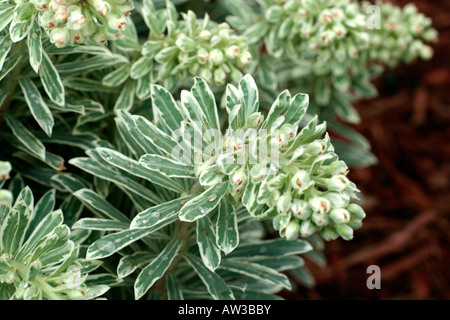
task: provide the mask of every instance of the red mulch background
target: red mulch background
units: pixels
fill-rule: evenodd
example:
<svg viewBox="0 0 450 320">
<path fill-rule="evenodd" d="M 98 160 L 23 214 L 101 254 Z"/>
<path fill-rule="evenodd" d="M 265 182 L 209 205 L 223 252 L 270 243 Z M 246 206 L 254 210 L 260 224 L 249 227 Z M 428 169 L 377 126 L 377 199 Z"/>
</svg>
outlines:
<svg viewBox="0 0 450 320">
<path fill-rule="evenodd" d="M 364 195 L 367 217 L 362 228 L 356 231 L 353 241 L 337 240 L 327 243 L 325 251 L 329 264 L 323 269 L 310 262 L 306 262 L 318 283 L 314 289 L 299 288 L 297 293 L 285 298 L 292 299 L 324 299 L 435 300 L 450 299 L 450 1 L 416 1 L 396 1 L 398 5 L 414 2 L 422 13 L 432 18 L 434 27 L 439 31 L 439 43 L 433 45 L 436 54 L 431 61 L 421 62 L 387 71 L 376 83 L 381 95 L 375 99 L 358 102 L 356 106 L 361 115 L 362 123 L 354 127 L 370 141 L 373 153 L 378 157 L 378 164 L 369 168 L 352 170 L 349 176 L 358 186 Z M 379 265 L 381 272 L 381 289 L 368 290 L 366 283 L 369 276 L 366 272 L 369 265 Z"/>
</svg>

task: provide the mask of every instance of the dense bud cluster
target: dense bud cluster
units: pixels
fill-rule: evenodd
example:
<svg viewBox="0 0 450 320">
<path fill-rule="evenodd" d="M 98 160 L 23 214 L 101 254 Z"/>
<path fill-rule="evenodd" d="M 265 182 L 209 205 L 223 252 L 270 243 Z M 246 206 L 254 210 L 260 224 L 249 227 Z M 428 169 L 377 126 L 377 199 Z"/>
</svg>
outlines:
<svg viewBox="0 0 450 320">
<path fill-rule="evenodd" d="M 403 9 L 388 3 L 377 2 L 381 16 L 381 29 L 371 30 L 370 45 L 372 49 L 369 55 L 370 60 L 374 60 L 390 66 L 394 66 L 400 62 L 410 63 L 419 58 L 426 60 L 430 59 L 433 54 L 433 49 L 425 43 L 436 41 L 438 36 L 437 31 L 431 27 L 432 20 L 419 12 L 414 4 L 408 4 Z M 363 3 L 362 6 L 367 5 L 367 3 Z"/>
<path fill-rule="evenodd" d="M 28 4 L 23 1 L 15 1 L 19 7 L 26 6 L 26 17 L 22 16 L 19 20 L 24 21 L 27 19 L 36 19 L 40 25 L 50 37 L 50 41 L 58 47 L 63 47 L 67 45 L 89 43 L 104 44 L 109 40 L 115 40 L 121 35 L 127 24 L 127 17 L 134 7 L 132 0 L 31 0 Z"/>
<path fill-rule="evenodd" d="M 354 184 L 347 178 L 348 166 L 338 158 L 327 134 L 321 139 L 326 129 L 324 124 L 317 124 L 317 116 L 311 120 L 300 130 L 300 121 L 306 109 L 309 100 L 307 95 L 299 94 L 291 98 L 287 90 L 281 94 L 273 105 L 265 121 L 261 112 L 255 112 L 245 116 L 240 123 L 232 120 L 222 143 L 216 149 L 213 157 L 202 163 L 197 164 L 194 171 L 202 185 L 207 188 L 223 181 L 228 181 L 228 193 L 236 203 L 242 203 L 252 215 L 261 219 L 272 218 L 274 229 L 279 231 L 280 236 L 293 240 L 299 236 L 307 237 L 318 231 L 325 240 L 331 240 L 340 237 L 347 240 L 353 239 L 353 230 L 360 227 L 365 214 L 361 207 L 351 202 L 359 191 Z M 238 101 L 238 109 L 245 101 Z"/>
<path fill-rule="evenodd" d="M 167 26 L 170 31 L 162 35 L 151 34 L 149 39 L 143 46 L 142 54 L 146 60 L 154 59 L 160 66 L 158 78 L 163 79 L 173 75 L 178 79 L 185 79 L 189 77 L 199 75 L 207 81 L 219 85 L 225 84 L 228 74 L 235 83 L 243 76 L 241 70 L 246 70 L 252 60 L 245 37 L 237 35 L 227 23 L 215 24 L 210 23 L 207 14 L 201 23 L 193 11 L 188 11 L 183 17 L 183 21 L 168 21 Z"/>
</svg>

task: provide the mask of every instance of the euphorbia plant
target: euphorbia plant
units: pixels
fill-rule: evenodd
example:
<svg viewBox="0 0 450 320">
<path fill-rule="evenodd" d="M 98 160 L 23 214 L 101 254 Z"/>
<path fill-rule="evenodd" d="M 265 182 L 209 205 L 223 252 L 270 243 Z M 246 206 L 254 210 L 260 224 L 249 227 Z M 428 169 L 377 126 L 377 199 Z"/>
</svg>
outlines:
<svg viewBox="0 0 450 320">
<path fill-rule="evenodd" d="M 151 299 L 279 299 L 278 291 L 291 288 L 293 279 L 310 286 L 313 280 L 304 265 L 304 256 L 322 264 L 325 242 L 338 239 L 352 240 L 365 215 L 357 186 L 347 177 L 352 166 L 367 166 L 368 147 L 366 140 L 335 120 L 335 114 L 352 123 L 359 119 L 350 102 L 372 91 L 371 77 L 379 72 L 372 65 L 412 62 L 416 57 L 429 58 L 432 50 L 423 43 L 437 37 L 428 19 L 409 6 L 402 10 L 380 3 L 382 29 L 366 30 L 364 5 L 351 1 L 249 1 L 227 0 L 209 4 L 205 13 L 197 1 L 164 1 L 99 0 L 73 1 L 54 0 L 48 1 L 0 1 L 0 182 L 0 296 L 5 299 L 92 299 L 97 297 Z M 362 149 L 345 149 L 327 133 L 327 125 L 357 143 Z M 397 25 L 386 16 L 393 11 Z"/>
</svg>

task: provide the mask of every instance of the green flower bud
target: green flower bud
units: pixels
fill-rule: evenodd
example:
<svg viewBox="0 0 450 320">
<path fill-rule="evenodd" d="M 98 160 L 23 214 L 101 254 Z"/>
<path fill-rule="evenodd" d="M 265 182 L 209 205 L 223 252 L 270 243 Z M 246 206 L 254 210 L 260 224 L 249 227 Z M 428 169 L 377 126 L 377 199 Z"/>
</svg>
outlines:
<svg viewBox="0 0 450 320">
<path fill-rule="evenodd" d="M 224 62 L 224 55 L 222 51 L 223 50 L 217 49 L 212 49 L 210 53 L 210 59 L 213 63 L 216 67 Z"/>
<path fill-rule="evenodd" d="M 244 68 L 251 62 L 252 58 L 252 57 L 249 51 L 242 51 L 238 56 L 238 61 L 242 66 Z"/>
<path fill-rule="evenodd" d="M 308 237 L 312 235 L 314 233 L 320 229 L 310 220 L 304 220 L 306 221 L 302 221 L 300 225 L 299 232 L 300 236 L 304 237 Z"/>
<path fill-rule="evenodd" d="M 314 197 L 309 200 L 309 204 L 313 212 L 324 214 L 330 211 L 330 204 L 329 200 L 323 197 Z"/>
<path fill-rule="evenodd" d="M 320 234 L 324 240 L 328 241 L 335 240 L 339 237 L 339 235 L 333 228 L 329 226 L 325 226 L 325 227 L 321 229 Z"/>
<path fill-rule="evenodd" d="M 209 59 L 209 53 L 206 49 L 202 48 L 199 48 L 197 52 L 197 59 L 200 64 L 205 64 Z"/>
<path fill-rule="evenodd" d="M 225 53 L 226 57 L 231 58 L 229 59 L 234 59 L 238 56 L 240 52 L 240 48 L 236 45 L 233 45 L 227 48 Z"/>
<path fill-rule="evenodd" d="M 305 220 L 309 219 L 312 215 L 312 211 L 307 202 L 303 200 L 298 199 L 294 199 L 292 202 L 291 209 L 293 215 L 297 218 L 301 220 Z"/>
<path fill-rule="evenodd" d="M 10 178 L 10 172 L 12 169 L 10 162 L 6 161 L 0 161 L 0 181 L 3 181 Z"/>
<path fill-rule="evenodd" d="M 350 196 L 345 192 L 327 192 L 327 193 L 323 195 L 323 197 L 329 200 L 331 204 L 332 207 L 337 208 L 342 208 L 348 206 L 350 200 Z"/>
<path fill-rule="evenodd" d="M 50 41 L 57 47 L 62 47 L 68 44 L 70 40 L 70 34 L 68 29 L 64 28 L 55 28 L 51 31 L 50 36 Z"/>
<path fill-rule="evenodd" d="M 291 198 L 290 194 L 285 194 L 280 196 L 277 202 L 277 210 L 280 215 L 284 215 L 288 213 L 288 212 L 291 208 L 291 202 L 292 198 Z"/>
<path fill-rule="evenodd" d="M 72 30 L 79 30 L 86 25 L 86 19 L 82 13 L 80 8 L 76 6 L 70 6 L 67 11 L 68 12 L 67 27 Z"/>
<path fill-rule="evenodd" d="M 250 177 L 253 183 L 259 183 L 266 177 L 269 172 L 269 168 L 264 164 L 257 164 L 253 166 L 250 171 Z"/>
<path fill-rule="evenodd" d="M 362 221 L 363 220 L 352 219 L 346 224 L 349 226 L 353 229 L 356 230 L 361 228 L 363 224 Z"/>
<path fill-rule="evenodd" d="M 211 37 L 211 32 L 208 30 L 202 30 L 199 34 L 199 38 L 202 40 L 209 40 Z"/>
<path fill-rule="evenodd" d="M 345 240 L 349 240 L 353 239 L 353 236 L 354 232 L 352 228 L 346 224 L 341 224 L 339 225 L 335 225 L 335 229 L 338 234 Z"/>
<path fill-rule="evenodd" d="M 340 208 L 335 208 L 337 209 L 332 209 L 329 214 L 329 217 L 337 224 L 341 224 L 348 223 L 350 220 L 350 214 L 346 209 Z"/>
<path fill-rule="evenodd" d="M 250 128 L 255 128 L 262 124 L 264 120 L 264 114 L 263 116 L 261 112 L 257 112 L 250 114 L 247 121 L 247 127 Z"/>
<path fill-rule="evenodd" d="M 54 14 L 50 11 L 45 11 L 39 18 L 39 23 L 43 28 L 48 29 L 54 28 L 57 22 L 56 21 L 54 17 Z"/>
<path fill-rule="evenodd" d="M 215 84 L 219 86 L 224 84 L 226 81 L 226 74 L 223 70 L 223 69 L 219 67 L 214 72 L 214 80 Z"/>
<path fill-rule="evenodd" d="M 64 6 L 62 5 L 58 7 L 54 15 L 54 18 L 57 23 L 62 23 L 66 21 L 67 19 L 67 6 Z"/>
<path fill-rule="evenodd" d="M 299 221 L 296 219 L 294 219 L 290 221 L 285 230 L 285 235 L 287 240 L 294 240 L 298 238 L 300 228 Z"/>
<path fill-rule="evenodd" d="M 349 185 L 349 180 L 343 175 L 338 175 L 331 177 L 327 182 L 327 188 L 330 190 L 341 192 L 345 190 Z"/>
<path fill-rule="evenodd" d="M 297 189 L 299 193 L 302 193 L 307 189 L 315 183 L 311 181 L 309 173 L 305 170 L 298 170 L 295 174 L 291 179 L 291 184 L 293 188 Z"/>
<path fill-rule="evenodd" d="M 348 173 L 348 167 L 345 163 L 344 161 L 338 160 L 340 161 L 335 161 L 330 164 L 327 168 L 326 171 L 332 175 L 344 175 Z"/>
<path fill-rule="evenodd" d="M 105 16 L 111 11 L 111 7 L 109 3 L 103 0 L 88 0 L 88 1 L 95 9 L 100 15 Z"/>
<path fill-rule="evenodd" d="M 238 170 L 236 170 L 236 171 L 233 175 L 231 180 L 234 185 L 237 186 L 241 186 L 247 180 L 247 176 L 244 169 L 242 168 Z"/>
<path fill-rule="evenodd" d="M 91 37 L 94 42 L 98 44 L 106 44 L 107 42 L 106 36 L 102 29 L 99 29 L 97 32 L 92 35 L 92 37 Z"/>
<path fill-rule="evenodd" d="M 13 201 L 13 197 L 12 193 L 8 190 L 6 190 L 2 189 L 1 191 L 0 189 L 0 207 L 11 207 Z"/>
<path fill-rule="evenodd" d="M 329 217 L 326 215 L 322 213 L 318 212 L 313 212 L 311 219 L 318 227 L 322 227 L 328 225 L 329 223 Z"/>
<path fill-rule="evenodd" d="M 323 146 L 319 141 L 315 141 L 310 143 L 305 147 L 305 152 L 315 156 L 322 154 L 324 150 Z"/>
<path fill-rule="evenodd" d="M 106 16 L 107 26 L 110 31 L 114 33 L 123 32 L 126 26 L 126 17 L 117 13 L 111 13 Z"/>
<path fill-rule="evenodd" d="M 352 218 L 360 220 L 364 219 L 366 216 L 366 215 L 363 209 L 358 204 L 354 203 L 348 205 L 346 209 L 350 212 Z"/>
</svg>

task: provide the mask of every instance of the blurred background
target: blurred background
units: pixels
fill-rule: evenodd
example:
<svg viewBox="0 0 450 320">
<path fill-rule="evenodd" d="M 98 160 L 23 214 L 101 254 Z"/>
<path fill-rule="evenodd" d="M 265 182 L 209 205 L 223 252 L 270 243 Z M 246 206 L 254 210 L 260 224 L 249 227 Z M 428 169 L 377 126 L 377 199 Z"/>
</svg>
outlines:
<svg viewBox="0 0 450 320">
<path fill-rule="evenodd" d="M 364 205 L 367 215 L 362 228 L 355 232 L 355 238 L 350 242 L 340 239 L 327 243 L 325 251 L 328 262 L 326 267 L 306 262 L 316 281 L 316 287 L 309 289 L 299 286 L 297 292 L 286 293 L 285 298 L 292 299 L 409 299 L 417 300 L 450 298 L 450 0 L 435 1 L 416 0 L 412 1 L 390 1 L 401 6 L 411 2 L 415 3 L 421 12 L 432 18 L 434 27 L 439 30 L 439 43 L 434 45 L 435 55 L 431 61 L 421 62 L 387 71 L 376 83 L 380 93 L 377 98 L 358 102 L 356 106 L 361 115 L 362 123 L 353 127 L 370 140 L 373 152 L 378 158 L 378 164 L 369 168 L 350 170 L 349 178 L 357 184 L 364 196 Z M 381 272 L 381 289 L 368 290 L 366 283 L 369 276 L 366 272 L 369 265 L 379 265 Z"/>
</svg>

